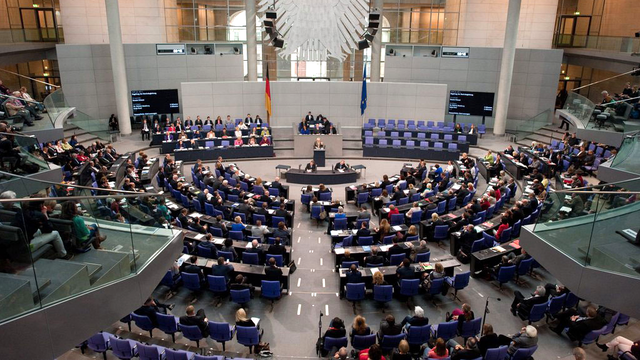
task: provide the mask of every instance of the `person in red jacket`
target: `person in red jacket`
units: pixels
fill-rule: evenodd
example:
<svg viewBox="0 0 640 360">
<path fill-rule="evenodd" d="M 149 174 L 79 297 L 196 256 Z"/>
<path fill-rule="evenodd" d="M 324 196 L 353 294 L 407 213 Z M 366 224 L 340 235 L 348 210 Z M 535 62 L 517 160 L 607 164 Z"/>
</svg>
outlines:
<svg viewBox="0 0 640 360">
<path fill-rule="evenodd" d="M 503 231 L 509 228 L 509 225 L 508 220 L 506 217 L 502 217 L 501 219 L 501 223 L 498 228 L 495 235 L 496 239 L 496 240 L 500 241 L 500 237 L 501 237 Z"/>
</svg>

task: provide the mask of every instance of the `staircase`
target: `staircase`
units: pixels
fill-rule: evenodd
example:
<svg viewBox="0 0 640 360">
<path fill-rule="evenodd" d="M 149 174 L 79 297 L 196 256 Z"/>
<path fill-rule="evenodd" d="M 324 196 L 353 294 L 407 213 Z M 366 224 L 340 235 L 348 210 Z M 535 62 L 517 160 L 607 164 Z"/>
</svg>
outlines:
<svg viewBox="0 0 640 360">
<path fill-rule="evenodd" d="M 553 124 L 547 125 L 525 136 L 521 139 L 516 141 L 517 144 L 524 146 L 530 146 L 533 141 L 541 143 L 546 145 L 550 145 L 553 140 L 561 141 L 564 131 L 559 129 Z"/>
</svg>

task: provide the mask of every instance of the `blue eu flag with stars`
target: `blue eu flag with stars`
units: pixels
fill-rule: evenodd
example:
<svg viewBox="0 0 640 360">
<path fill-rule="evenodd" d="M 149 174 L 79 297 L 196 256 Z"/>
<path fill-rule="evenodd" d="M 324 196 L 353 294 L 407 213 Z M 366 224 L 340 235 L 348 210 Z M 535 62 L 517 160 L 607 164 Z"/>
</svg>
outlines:
<svg viewBox="0 0 640 360">
<path fill-rule="evenodd" d="M 366 64 L 364 67 L 363 75 L 363 79 L 361 97 L 361 101 L 360 105 L 361 111 L 361 116 L 363 116 L 366 108 L 367 108 L 367 96 L 366 75 Z"/>
</svg>

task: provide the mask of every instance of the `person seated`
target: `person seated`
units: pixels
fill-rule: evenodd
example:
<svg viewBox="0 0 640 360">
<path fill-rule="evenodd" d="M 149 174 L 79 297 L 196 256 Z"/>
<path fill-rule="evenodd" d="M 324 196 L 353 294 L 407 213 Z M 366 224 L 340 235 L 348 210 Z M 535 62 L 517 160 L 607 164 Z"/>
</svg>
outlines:
<svg viewBox="0 0 640 360">
<path fill-rule="evenodd" d="M 224 252 L 229 252 L 233 254 L 233 259 L 237 262 L 241 261 L 240 260 L 236 251 L 233 245 L 233 240 L 230 238 L 226 238 L 224 241 L 223 246 L 220 250 Z"/>
<path fill-rule="evenodd" d="M 423 308 L 417 305 L 414 309 L 414 315 L 412 316 L 406 316 L 401 323 L 401 326 L 404 327 L 407 325 L 412 326 L 421 326 L 428 325 L 430 320 L 426 317 L 425 317 Z"/>
<path fill-rule="evenodd" d="M 482 329 L 482 335 L 479 339 L 478 343 L 478 347 L 482 356 L 486 356 L 485 355 L 488 349 L 492 349 L 497 348 L 500 346 L 498 335 L 494 333 L 493 328 L 491 324 L 485 323 Z"/>
<path fill-rule="evenodd" d="M 392 215 L 396 215 L 399 214 L 399 210 L 398 209 L 395 205 L 391 204 L 390 206 L 389 204 L 389 210 L 388 215 L 390 219 Z"/>
<path fill-rule="evenodd" d="M 168 310 L 172 310 L 175 306 L 175 304 L 171 304 L 167 305 L 161 303 L 156 299 L 149 297 L 142 306 L 134 311 L 135 314 L 143 316 L 147 316 L 151 321 L 154 327 L 158 327 L 158 323 L 156 313 L 167 314 Z"/>
<path fill-rule="evenodd" d="M 342 347 L 334 354 L 333 359 L 338 360 L 348 360 L 349 358 L 349 353 L 346 347 Z"/>
<path fill-rule="evenodd" d="M 575 341 L 580 341 L 591 331 L 600 329 L 608 323 L 598 314 L 598 312 L 594 306 L 589 306 L 586 312 L 586 316 L 580 316 L 576 309 L 569 309 L 559 313 L 556 315 L 557 325 L 550 329 L 559 335 L 563 332 L 565 328 L 568 328 L 567 334 L 570 340 Z"/>
<path fill-rule="evenodd" d="M 254 253 L 258 255 L 258 259 L 261 259 L 263 252 L 258 241 L 258 240 L 255 239 L 251 241 L 251 247 L 247 248 L 245 251 L 245 252 L 250 253 Z"/>
<path fill-rule="evenodd" d="M 302 122 L 301 123 L 299 127 L 299 133 L 302 135 L 308 135 L 310 134 L 310 130 L 308 128 L 306 123 Z"/>
<path fill-rule="evenodd" d="M 250 114 L 247 114 L 246 118 L 244 120 L 244 124 L 248 126 L 249 124 L 254 123 L 254 121 Z"/>
<path fill-rule="evenodd" d="M 271 139 L 267 136 L 263 136 L 259 144 L 261 146 L 270 146 L 271 144 Z"/>
<path fill-rule="evenodd" d="M 379 329 L 378 334 L 377 333 L 379 342 L 381 342 L 383 335 L 399 335 L 402 331 L 402 325 L 396 323 L 393 315 L 389 314 L 382 320 L 381 320 Z"/>
<path fill-rule="evenodd" d="M 448 321 L 458 321 L 458 334 L 461 334 L 464 323 L 470 321 L 474 319 L 474 313 L 471 308 L 468 304 L 465 303 L 459 308 L 454 309 L 450 315 L 447 312 L 446 319 Z"/>
<path fill-rule="evenodd" d="M 246 227 L 246 225 L 242 223 L 242 219 L 239 215 L 234 218 L 234 222 L 231 227 L 231 231 L 244 231 L 244 230 Z"/>
<path fill-rule="evenodd" d="M 509 355 L 513 355 L 519 348 L 529 348 L 537 345 L 538 341 L 537 332 L 537 328 L 531 325 L 527 325 L 521 329 L 519 333 L 510 337 L 503 335 L 499 335 L 498 340 L 500 345 L 507 345 L 509 346 L 507 351 Z"/>
<path fill-rule="evenodd" d="M 304 171 L 307 172 L 317 172 L 317 166 L 314 160 L 311 160 L 306 166 Z"/>
<path fill-rule="evenodd" d="M 345 275 L 347 284 L 352 283 L 361 283 L 363 282 L 361 273 L 355 264 L 352 264 L 349 269 L 349 270 Z M 345 258 L 343 258 L 343 261 L 350 261 Z M 345 254 L 346 256 L 346 251 Z"/>
<path fill-rule="evenodd" d="M 247 327 L 257 327 L 257 326 L 252 319 L 247 317 L 247 314 L 245 308 L 241 308 L 236 311 L 236 312 L 235 316 L 236 326 Z"/>
<path fill-rule="evenodd" d="M 409 344 L 407 340 L 403 339 L 399 343 L 397 347 L 393 352 L 392 355 L 392 359 L 397 360 L 413 360 L 413 357 L 411 353 Z"/>
<path fill-rule="evenodd" d="M 423 273 L 422 276 L 421 286 L 424 290 L 428 292 L 431 286 L 431 283 L 436 279 L 444 278 L 445 276 L 444 268 L 441 262 L 437 262 L 434 267 L 434 270 L 429 273 Z"/>
<path fill-rule="evenodd" d="M 344 209 L 341 205 L 340 207 L 339 205 L 338 210 L 336 214 L 335 212 L 334 219 L 338 219 L 345 218 L 345 220 L 347 216 L 345 212 L 344 213 Z"/>
<path fill-rule="evenodd" d="M 58 231 L 54 230 L 54 226 L 49 219 L 46 208 L 43 201 L 32 201 L 23 206 L 24 208 L 15 207 L 16 213 L 12 222 L 11 226 L 17 227 L 21 229 L 26 237 L 29 245 L 30 251 L 33 252 L 45 245 L 51 243 L 55 250 L 58 258 L 69 260 L 75 256 L 67 252 L 62 239 Z M 16 194 L 12 191 L 7 191 L 2 194 L 9 198 L 16 199 Z M 74 226 L 76 221 L 74 217 Z"/>
<path fill-rule="evenodd" d="M 464 347 L 452 338 L 446 344 L 449 349 L 449 352 L 451 360 L 471 359 L 475 359 L 480 357 L 480 352 L 477 345 L 477 339 L 473 336 L 466 339 L 466 342 Z"/>
<path fill-rule="evenodd" d="M 186 315 L 179 317 L 179 323 L 183 325 L 192 326 L 198 326 L 203 337 L 209 337 L 209 332 L 208 319 L 205 314 L 204 309 L 199 309 L 196 314 L 193 304 L 186 307 Z"/>
<path fill-rule="evenodd" d="M 235 281 L 230 285 L 230 290 L 242 290 L 249 289 L 250 291 L 251 298 L 253 298 L 254 290 L 255 292 L 255 287 L 250 283 L 249 279 L 241 274 L 239 274 L 235 277 Z"/>
<path fill-rule="evenodd" d="M 449 350 L 447 349 L 445 341 L 441 338 L 437 338 L 436 342 L 434 347 L 430 349 L 426 347 L 422 358 L 433 359 L 445 359 L 449 358 Z"/>
<path fill-rule="evenodd" d="M 514 316 L 519 314 L 524 315 L 528 315 L 533 306 L 538 304 L 542 304 L 547 301 L 547 297 L 546 290 L 544 286 L 538 285 L 532 296 L 526 298 L 521 292 L 516 290 L 514 293 L 514 299 L 511 305 L 511 311 Z"/>
<path fill-rule="evenodd" d="M 357 360 L 386 360 L 383 354 L 382 350 L 378 344 L 373 344 L 370 348 L 361 350 L 358 354 L 357 356 Z"/>
<path fill-rule="evenodd" d="M 598 344 L 596 341 L 596 346 L 598 346 L 604 353 L 611 349 L 613 354 L 607 354 L 607 359 L 610 360 L 618 359 L 620 353 L 625 353 L 630 354 L 637 359 L 640 359 L 640 346 L 636 345 L 639 343 L 631 340 L 622 336 L 618 336 L 613 339 L 605 344 Z"/>
<path fill-rule="evenodd" d="M 361 315 L 357 315 L 354 319 L 349 335 L 350 341 L 353 342 L 354 336 L 357 335 L 361 336 L 370 335 L 372 332 L 370 328 L 366 323 L 366 319 L 362 316 Z"/>
<path fill-rule="evenodd" d="M 337 171 L 345 171 L 349 169 L 350 169 L 349 165 L 345 163 L 345 160 L 341 160 L 340 162 L 335 165 L 334 169 Z"/>
<path fill-rule="evenodd" d="M 323 130 L 323 133 L 326 135 L 333 135 L 337 134 L 337 130 L 336 129 L 333 125 L 334 124 L 329 124 L 329 126 L 325 126 Z"/>
<path fill-rule="evenodd" d="M 383 256 L 379 255 L 379 248 L 376 246 L 372 246 L 371 249 L 371 255 L 365 257 L 364 260 L 365 264 L 379 264 L 384 265 L 385 263 L 385 259 Z"/>
<path fill-rule="evenodd" d="M 213 266 L 212 267 L 211 271 L 213 276 L 224 276 L 227 283 L 228 283 L 230 279 L 229 274 L 233 272 L 234 270 L 233 266 L 230 264 L 225 263 L 225 261 L 224 257 L 218 257 L 217 260 L 217 265 Z"/>
<path fill-rule="evenodd" d="M 289 240 L 289 232 L 284 222 L 282 222 L 282 221 L 278 223 L 278 228 L 273 232 L 273 236 L 277 238 L 280 238 L 283 243 L 288 244 Z"/>
<path fill-rule="evenodd" d="M 283 273 L 281 269 L 277 266 L 275 258 L 271 257 L 268 261 L 269 266 L 265 268 L 265 270 L 266 280 L 271 281 L 279 281 L 282 288 L 282 277 Z"/>
<path fill-rule="evenodd" d="M 243 141 L 241 137 L 236 137 L 235 141 L 234 142 L 234 146 L 243 146 Z"/>
</svg>

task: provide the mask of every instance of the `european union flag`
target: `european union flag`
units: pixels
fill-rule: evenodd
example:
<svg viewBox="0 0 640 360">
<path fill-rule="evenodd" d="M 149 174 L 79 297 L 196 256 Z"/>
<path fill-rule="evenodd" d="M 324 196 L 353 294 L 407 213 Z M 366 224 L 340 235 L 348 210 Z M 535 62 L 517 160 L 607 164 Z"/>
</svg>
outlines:
<svg viewBox="0 0 640 360">
<path fill-rule="evenodd" d="M 361 97 L 361 101 L 360 105 L 361 111 L 361 116 L 363 116 L 366 108 L 367 108 L 367 97 L 366 76 L 366 65 L 364 66 L 363 75 L 363 79 Z"/>
</svg>

